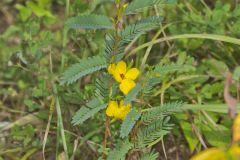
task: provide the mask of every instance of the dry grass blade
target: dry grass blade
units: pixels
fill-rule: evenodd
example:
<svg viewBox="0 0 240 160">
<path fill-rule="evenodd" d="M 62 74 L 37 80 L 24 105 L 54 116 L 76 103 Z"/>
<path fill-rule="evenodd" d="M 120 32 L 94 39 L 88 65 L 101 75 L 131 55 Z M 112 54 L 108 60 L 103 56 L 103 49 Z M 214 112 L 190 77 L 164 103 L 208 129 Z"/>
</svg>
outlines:
<svg viewBox="0 0 240 160">
<path fill-rule="evenodd" d="M 40 120 L 37 116 L 38 112 L 34 112 L 36 113 L 26 115 L 26 116 L 20 118 L 14 122 L 11 123 L 0 130 L 0 132 L 2 132 L 6 130 L 8 130 L 15 126 L 16 125 L 21 126 L 25 126 L 23 125 L 29 124 L 38 125 L 43 123 L 42 120 Z"/>
<path fill-rule="evenodd" d="M 54 111 L 55 97 L 53 97 L 51 103 L 49 110 L 48 122 L 47 125 L 44 136 L 42 150 L 43 155 L 43 159 L 45 160 L 45 148 L 47 141 L 47 139 L 50 128 L 51 121 L 53 112 Z"/>
<path fill-rule="evenodd" d="M 230 118 L 234 118 L 237 112 L 237 100 L 233 97 L 231 96 L 230 91 L 230 86 L 232 83 L 232 74 L 229 72 L 227 75 L 225 82 L 224 91 L 224 99 L 226 103 L 228 106 L 228 113 Z"/>
</svg>

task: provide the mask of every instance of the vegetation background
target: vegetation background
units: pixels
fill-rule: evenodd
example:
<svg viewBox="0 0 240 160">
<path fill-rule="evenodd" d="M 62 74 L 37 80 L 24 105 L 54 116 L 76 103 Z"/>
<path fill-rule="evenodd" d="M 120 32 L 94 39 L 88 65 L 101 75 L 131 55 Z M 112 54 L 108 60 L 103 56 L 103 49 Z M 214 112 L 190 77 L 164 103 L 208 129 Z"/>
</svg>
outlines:
<svg viewBox="0 0 240 160">
<path fill-rule="evenodd" d="M 46 159 L 66 159 L 65 153 L 71 159 L 87 160 L 98 159 L 106 152 L 102 145 L 105 130 L 104 126 L 105 112 L 96 115 L 86 122 L 80 125 L 72 125 L 72 118 L 78 109 L 85 104 L 94 92 L 95 79 L 100 75 L 96 74 L 86 76 L 72 85 L 59 85 L 59 79 L 67 68 L 73 64 L 77 63 L 80 59 L 96 55 L 104 50 L 105 42 L 104 36 L 109 30 L 92 30 L 78 29 L 67 32 L 64 28 L 64 22 L 70 17 L 80 15 L 99 14 L 111 17 L 116 16 L 114 1 L 110 0 L 0 0 L 0 160 L 32 160 L 43 159 L 43 151 Z M 174 129 L 160 141 L 152 146 L 155 152 L 159 153 L 156 159 L 174 159 L 185 160 L 205 149 L 212 147 L 228 148 L 232 142 L 232 131 L 233 119 L 228 116 L 228 108 L 233 101 L 226 97 L 230 96 L 239 102 L 240 94 L 240 47 L 240 40 L 236 38 L 240 37 L 240 2 L 236 0 L 180 0 L 173 3 L 144 8 L 140 13 L 128 17 L 123 20 L 129 23 L 150 15 L 157 15 L 165 17 L 160 27 L 148 33 L 137 38 L 127 46 L 125 60 L 134 61 L 134 65 L 141 69 L 147 63 L 150 67 L 157 64 L 185 66 L 165 74 L 160 84 L 155 87 L 151 95 L 152 103 L 160 103 L 172 101 L 181 101 L 185 103 L 184 107 L 189 109 L 173 115 Z M 111 126 L 113 145 L 119 140 L 119 132 L 120 123 L 115 123 Z"/>
</svg>

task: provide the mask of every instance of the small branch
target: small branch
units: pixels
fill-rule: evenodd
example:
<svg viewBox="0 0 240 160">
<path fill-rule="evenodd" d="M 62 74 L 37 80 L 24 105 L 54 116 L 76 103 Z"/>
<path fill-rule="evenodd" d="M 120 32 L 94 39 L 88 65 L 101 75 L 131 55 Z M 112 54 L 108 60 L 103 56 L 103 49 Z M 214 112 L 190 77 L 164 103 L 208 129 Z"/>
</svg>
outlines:
<svg viewBox="0 0 240 160">
<path fill-rule="evenodd" d="M 197 129 L 195 125 L 195 124 L 192 123 L 192 128 L 195 134 L 204 148 L 205 149 L 207 149 L 208 148 L 203 139 L 201 135 Z"/>
<path fill-rule="evenodd" d="M 105 134 L 103 144 L 104 149 L 108 148 L 107 147 L 107 141 L 110 136 L 111 138 L 110 125 L 110 118 L 106 116 L 105 129 Z M 106 159 L 106 155 L 103 151 L 103 159 Z"/>
</svg>

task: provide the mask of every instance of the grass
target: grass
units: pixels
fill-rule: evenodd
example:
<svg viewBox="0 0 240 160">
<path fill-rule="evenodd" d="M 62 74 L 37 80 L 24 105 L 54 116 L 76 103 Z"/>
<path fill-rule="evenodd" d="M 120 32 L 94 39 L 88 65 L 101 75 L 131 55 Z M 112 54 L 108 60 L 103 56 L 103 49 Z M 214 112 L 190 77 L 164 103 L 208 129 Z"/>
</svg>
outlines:
<svg viewBox="0 0 240 160">
<path fill-rule="evenodd" d="M 144 152 L 159 153 L 159 159 L 188 159 L 206 148 L 217 147 L 229 150 L 232 143 L 233 127 L 234 121 L 228 117 L 229 108 L 225 101 L 224 90 L 226 93 L 226 73 L 231 73 L 233 78 L 229 88 L 229 95 L 238 101 L 237 111 L 240 112 L 239 97 L 239 84 L 240 80 L 239 67 L 240 63 L 239 48 L 240 7 L 237 1 L 218 1 L 202 0 L 198 2 L 193 0 L 179 2 L 169 5 L 156 5 L 149 8 L 145 7 L 134 15 L 122 17 L 124 13 L 111 1 L 72 1 L 68 0 L 32 1 L 32 5 L 20 0 L 2 0 L 0 4 L 1 27 L 0 32 L 0 151 L 0 160 L 64 159 L 69 160 L 78 159 L 82 160 L 106 158 L 108 154 L 124 140 L 119 137 L 122 121 L 106 118 L 104 110 L 88 118 L 82 125 L 71 125 L 72 118 L 81 107 L 92 109 L 88 102 L 94 97 L 96 79 L 107 74 L 104 69 L 93 74 L 84 76 L 75 83 L 67 86 L 59 85 L 60 79 L 66 69 L 83 58 L 100 55 L 105 51 L 105 35 L 111 30 L 92 30 L 80 29 L 67 31 L 63 23 L 70 17 L 92 14 L 106 15 L 115 26 L 115 32 L 129 24 L 148 16 L 159 15 L 164 17 L 163 23 L 158 27 L 143 35 L 137 36 L 124 47 L 124 59 L 130 67 L 137 67 L 141 72 L 140 76 L 136 81 L 140 86 L 138 95 L 130 99 L 134 107 L 143 114 L 149 112 L 151 108 L 165 103 L 179 101 L 184 102 L 181 112 L 171 115 L 171 123 L 175 125 L 168 135 L 161 136 L 149 142 L 149 148 L 141 149 L 135 148 L 125 155 L 129 160 L 133 156 L 141 157 Z M 121 100 L 125 97 L 118 90 L 115 81 L 111 79 L 108 87 L 112 86 L 109 92 L 104 88 L 108 94 L 103 101 L 107 99 Z M 145 125 L 140 117 L 133 127 L 128 137 L 132 144 L 137 137 L 138 131 L 144 129 Z M 141 93 L 146 81 L 156 76 L 159 82 L 146 94 Z M 171 65 L 178 66 L 177 70 L 161 73 L 154 73 L 154 67 L 159 64 L 161 66 Z M 219 139 L 215 140 L 211 135 L 218 135 Z M 120 37 L 114 38 L 118 42 Z M 117 47 L 117 43 L 113 45 Z"/>
</svg>

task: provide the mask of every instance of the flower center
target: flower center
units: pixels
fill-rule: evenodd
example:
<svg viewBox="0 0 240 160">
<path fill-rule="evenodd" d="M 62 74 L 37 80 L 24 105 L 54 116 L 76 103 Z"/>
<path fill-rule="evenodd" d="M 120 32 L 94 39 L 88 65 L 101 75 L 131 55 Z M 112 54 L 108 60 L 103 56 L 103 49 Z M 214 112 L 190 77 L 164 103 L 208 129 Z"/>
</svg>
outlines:
<svg viewBox="0 0 240 160">
<path fill-rule="evenodd" d="M 120 74 L 120 76 L 123 80 L 124 78 L 124 74 Z"/>
</svg>

